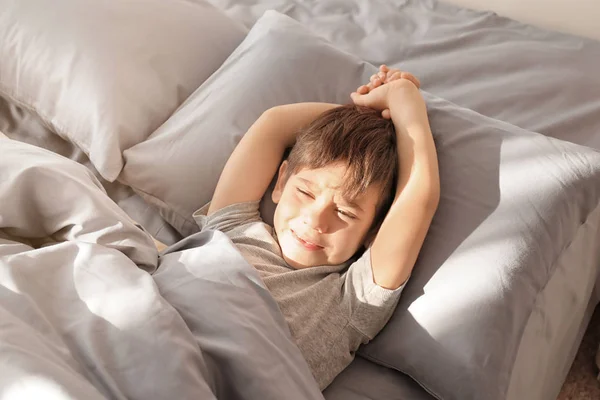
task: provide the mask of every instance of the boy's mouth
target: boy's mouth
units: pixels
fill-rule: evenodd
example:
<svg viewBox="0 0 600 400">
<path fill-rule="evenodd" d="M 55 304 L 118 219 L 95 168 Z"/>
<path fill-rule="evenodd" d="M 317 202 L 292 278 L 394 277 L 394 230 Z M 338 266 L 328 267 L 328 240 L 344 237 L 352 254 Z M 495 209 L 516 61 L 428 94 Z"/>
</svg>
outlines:
<svg viewBox="0 0 600 400">
<path fill-rule="evenodd" d="M 297 242 L 305 248 L 312 251 L 318 250 L 323 248 L 324 247 L 317 244 L 307 240 L 302 239 L 294 230 L 290 229 L 292 235 Z"/>
</svg>

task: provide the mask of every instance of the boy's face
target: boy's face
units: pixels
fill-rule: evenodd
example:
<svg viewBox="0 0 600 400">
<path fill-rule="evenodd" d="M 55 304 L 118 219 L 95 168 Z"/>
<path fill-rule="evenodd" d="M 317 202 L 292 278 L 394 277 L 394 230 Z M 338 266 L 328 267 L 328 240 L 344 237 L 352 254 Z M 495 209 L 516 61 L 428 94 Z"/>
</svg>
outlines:
<svg viewBox="0 0 600 400">
<path fill-rule="evenodd" d="M 337 164 L 314 170 L 304 169 L 290 176 L 286 183 L 282 181 L 288 166 L 286 160 L 280 168 L 278 180 L 272 196 L 273 201 L 277 204 L 274 217 L 274 226 L 285 261 L 292 267 L 297 269 L 323 265 L 338 265 L 350 259 L 365 241 L 374 219 L 379 198 L 379 187 L 370 187 L 367 191 L 351 202 L 343 198 L 341 188 L 346 170 L 345 166 Z"/>
</svg>

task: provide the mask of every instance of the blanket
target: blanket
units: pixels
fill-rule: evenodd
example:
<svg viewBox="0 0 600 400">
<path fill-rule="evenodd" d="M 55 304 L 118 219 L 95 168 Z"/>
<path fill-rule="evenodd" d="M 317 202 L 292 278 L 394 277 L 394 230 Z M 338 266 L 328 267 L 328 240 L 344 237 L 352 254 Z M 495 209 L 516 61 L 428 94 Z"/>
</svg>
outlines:
<svg viewBox="0 0 600 400">
<path fill-rule="evenodd" d="M 172 246 L 159 256 L 150 236 L 110 200 L 95 177 L 83 166 L 46 150 L 0 137 L 0 361 L 2 398 L 111 399 L 319 399 L 323 398 L 288 330 L 284 318 L 253 267 L 248 264 L 225 235 L 217 231 L 200 232 Z"/>
</svg>

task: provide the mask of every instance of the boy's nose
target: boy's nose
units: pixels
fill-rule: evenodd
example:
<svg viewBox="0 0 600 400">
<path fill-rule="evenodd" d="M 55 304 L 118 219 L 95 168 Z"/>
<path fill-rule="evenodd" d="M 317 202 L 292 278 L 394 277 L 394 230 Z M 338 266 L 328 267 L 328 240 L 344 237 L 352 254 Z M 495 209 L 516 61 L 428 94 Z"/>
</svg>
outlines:
<svg viewBox="0 0 600 400">
<path fill-rule="evenodd" d="M 321 234 L 327 231 L 328 223 L 327 210 L 323 207 L 311 207 L 304 213 L 304 223 Z"/>
</svg>

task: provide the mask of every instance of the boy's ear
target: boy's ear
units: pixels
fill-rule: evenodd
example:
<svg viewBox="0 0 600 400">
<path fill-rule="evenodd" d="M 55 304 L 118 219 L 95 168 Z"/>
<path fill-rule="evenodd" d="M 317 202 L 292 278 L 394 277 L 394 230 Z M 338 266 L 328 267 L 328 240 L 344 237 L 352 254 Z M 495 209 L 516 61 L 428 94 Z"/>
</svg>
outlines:
<svg viewBox="0 0 600 400">
<path fill-rule="evenodd" d="M 286 160 L 281 163 L 279 170 L 277 181 L 273 190 L 272 194 L 272 198 L 273 202 L 277 204 L 280 201 L 285 184 L 284 180 L 285 176 L 288 166 L 288 161 Z"/>
</svg>

